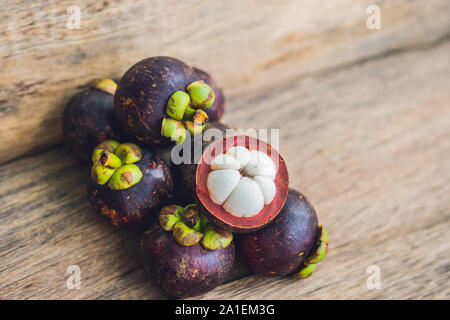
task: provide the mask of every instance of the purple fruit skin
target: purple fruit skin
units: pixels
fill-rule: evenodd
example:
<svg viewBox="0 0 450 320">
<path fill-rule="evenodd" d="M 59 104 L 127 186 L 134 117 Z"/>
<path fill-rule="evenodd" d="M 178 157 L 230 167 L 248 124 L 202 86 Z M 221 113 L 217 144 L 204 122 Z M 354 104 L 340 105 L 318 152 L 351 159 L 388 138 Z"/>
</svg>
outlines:
<svg viewBox="0 0 450 320">
<path fill-rule="evenodd" d="M 255 273 L 272 276 L 287 275 L 295 271 L 308 256 L 315 243 L 317 237 L 318 221 L 314 208 L 310 205 L 307 199 L 299 192 L 293 189 L 289 189 L 288 195 L 284 206 L 276 218 L 266 227 L 253 233 L 239 234 L 237 241 L 238 252 L 251 271 Z"/>
<path fill-rule="evenodd" d="M 110 139 L 117 140 L 124 137 L 114 116 L 114 98 L 111 94 L 92 88 L 88 88 L 77 94 L 69 101 L 64 110 L 63 117 L 63 132 L 66 143 L 79 160 L 83 162 L 89 162 L 91 159 L 91 152 L 97 145 L 106 140 Z"/>
<path fill-rule="evenodd" d="M 124 75 L 119 82 L 117 90 L 114 98 L 115 114 L 116 118 L 128 135 L 135 138 L 151 147 L 161 147 L 169 145 L 172 143 L 170 139 L 161 136 L 161 124 L 163 119 L 166 115 L 165 111 L 168 99 L 176 91 L 180 90 L 185 91 L 187 86 L 191 83 L 199 79 L 199 77 L 192 68 L 176 58 L 160 56 L 145 59 L 132 66 Z"/>
<path fill-rule="evenodd" d="M 193 67 L 194 70 L 201 79 L 206 83 L 214 90 L 215 96 L 215 100 L 212 106 L 205 110 L 209 118 L 209 122 L 215 122 L 219 121 L 222 117 L 224 112 L 225 101 L 225 97 L 223 92 L 221 88 L 217 86 L 217 85 L 212 78 L 208 73 L 200 69 Z"/>
<path fill-rule="evenodd" d="M 225 248 L 217 250 L 210 250 L 206 249 L 199 243 L 193 246 L 186 247 L 178 244 L 174 238 L 171 232 L 164 231 L 158 224 L 146 231 L 141 242 L 141 256 L 143 261 L 144 267 L 154 282 L 170 295 L 183 298 L 203 294 L 213 289 L 223 282 L 229 274 L 234 264 L 235 250 L 233 242 Z"/>
<path fill-rule="evenodd" d="M 135 227 L 139 225 L 146 225 L 152 222 L 156 221 L 160 208 L 172 199 L 174 186 L 171 172 L 163 160 L 157 155 L 142 148 L 142 159 L 135 163 L 141 170 L 143 174 L 141 181 L 135 185 L 127 189 L 121 190 L 112 190 L 106 185 L 97 185 L 91 178 L 88 187 L 88 192 L 90 201 L 93 207 L 97 212 L 106 217 L 118 228 L 129 227 Z"/>
</svg>

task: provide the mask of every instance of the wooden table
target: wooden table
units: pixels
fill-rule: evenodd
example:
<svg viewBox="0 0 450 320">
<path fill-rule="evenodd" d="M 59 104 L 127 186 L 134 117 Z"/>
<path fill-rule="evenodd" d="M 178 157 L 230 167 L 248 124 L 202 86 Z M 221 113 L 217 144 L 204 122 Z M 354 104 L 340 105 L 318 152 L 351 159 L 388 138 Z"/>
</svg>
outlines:
<svg viewBox="0 0 450 320">
<path fill-rule="evenodd" d="M 62 143 L 60 126 L 61 112 L 67 100 L 87 82 L 98 77 L 119 77 L 131 65 L 142 58 L 155 55 L 172 55 L 209 71 L 223 87 L 228 99 L 224 122 L 245 128 L 280 128 L 280 150 L 288 164 L 292 186 L 307 195 L 329 233 L 329 255 L 310 278 L 300 281 L 283 278 L 268 278 L 252 275 L 238 260 L 236 269 L 225 284 L 197 299 L 391 299 L 450 298 L 450 2 L 445 0 L 421 1 L 402 0 L 394 1 L 298 1 L 210 1 L 80 1 L 81 25 L 80 30 L 67 28 L 67 8 L 73 1 L 43 1 L 34 2 L 7 1 L 0 11 L 0 163 L 0 299 L 162 299 L 168 297 L 150 283 L 141 266 L 138 254 L 139 232 L 116 230 L 93 212 L 86 197 L 87 169 L 77 163 Z M 381 7 L 381 30 L 368 30 L 366 9 L 372 3 Z M 81 289 L 67 289 L 67 267 L 78 265 L 81 271 Z M 369 266 L 379 266 L 382 288 L 369 290 L 367 284 Z"/>
</svg>

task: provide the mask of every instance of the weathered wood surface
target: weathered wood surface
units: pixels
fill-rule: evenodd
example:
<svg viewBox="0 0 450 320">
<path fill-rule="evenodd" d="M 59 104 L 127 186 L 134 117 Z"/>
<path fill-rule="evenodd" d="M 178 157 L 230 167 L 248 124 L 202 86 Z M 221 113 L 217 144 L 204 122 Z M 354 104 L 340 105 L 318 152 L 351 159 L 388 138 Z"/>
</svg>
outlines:
<svg viewBox="0 0 450 320">
<path fill-rule="evenodd" d="M 334 72 L 303 77 L 280 84 L 269 91 L 245 97 L 241 106 L 248 108 L 243 120 L 237 108 L 231 108 L 228 118 L 248 125 L 281 127 L 281 150 L 290 169 L 292 186 L 303 191 L 315 206 L 330 235 L 330 253 L 311 278 L 298 282 L 283 278 L 266 278 L 246 275 L 242 268 L 233 277 L 238 278 L 201 297 L 214 299 L 295 298 L 449 298 L 450 190 L 450 93 L 448 86 L 450 42 L 446 41 L 425 48 L 404 52 L 354 65 Z M 44 153 L 7 164 L 0 168 L 0 298 L 124 298 L 139 299 L 166 298 L 147 279 L 140 265 L 137 248 L 139 236 L 134 232 L 117 231 L 90 210 L 85 193 L 86 171 L 71 159 L 64 147 L 58 147 Z M 81 267 L 82 290 L 67 290 L 65 269 L 73 263 Z M 367 290 L 366 285 L 366 267 L 377 264 L 381 270 L 381 290 Z"/>
<path fill-rule="evenodd" d="M 286 279 L 251 276 L 229 283 L 202 297 L 209 299 L 257 299 L 391 298 L 450 298 L 450 195 L 450 90 L 448 78 L 450 74 L 450 41 L 445 41 L 429 48 L 406 52 L 352 66 L 332 73 L 320 74 L 300 79 L 291 86 L 281 85 L 262 95 L 251 97 L 243 103 L 254 106 L 260 111 L 250 120 L 263 126 L 281 127 L 281 150 L 290 169 L 291 185 L 308 195 L 329 232 L 330 250 L 327 258 L 312 277 L 301 282 Z M 381 269 L 382 290 L 367 290 L 367 267 L 377 265 Z M 276 120 L 266 117 L 274 105 L 278 105 Z"/>
<path fill-rule="evenodd" d="M 0 16 L 0 136 L 9 143 L 0 144 L 0 163 L 50 146 L 61 141 L 60 119 L 63 106 L 79 87 L 92 79 L 102 77 L 118 77 L 134 63 L 145 57 L 156 55 L 172 55 L 210 71 L 223 86 L 228 97 L 243 98 L 250 92 L 254 94 L 300 76 L 350 64 L 393 50 L 418 46 L 427 41 L 434 41 L 448 35 L 450 3 L 445 0 L 417 0 L 375 1 L 371 0 L 315 1 L 303 0 L 267 1 L 251 0 L 211 1 L 139 0 L 75 1 L 81 10 L 81 29 L 70 29 L 66 26 L 69 16 L 66 9 L 75 3 L 69 0 L 9 1 L 2 2 Z M 380 4 L 382 11 L 382 31 L 372 31 L 366 28 L 366 8 L 373 3 Z"/>
<path fill-rule="evenodd" d="M 330 252 L 312 277 L 302 281 L 251 276 L 241 264 L 227 283 L 200 298 L 214 299 L 381 298 L 450 298 L 450 87 L 450 47 L 447 2 L 433 2 L 426 8 L 413 1 L 382 2 L 383 29 L 369 33 L 365 28 L 365 1 L 355 6 L 346 1 L 338 6 L 329 1 L 325 11 L 335 8 L 335 20 L 322 16 L 324 11 L 298 0 L 315 15 L 316 26 L 304 22 L 294 31 L 305 33 L 307 37 L 280 44 L 279 48 L 290 53 L 260 51 L 290 28 L 280 17 L 266 16 L 269 27 L 263 23 L 252 25 L 269 9 L 255 8 L 255 16 L 248 16 L 247 36 L 237 33 L 234 40 L 220 34 L 227 57 L 216 47 L 202 64 L 196 48 L 189 46 L 181 50 L 183 56 L 213 72 L 226 87 L 229 99 L 224 121 L 245 128 L 280 128 L 280 150 L 288 164 L 292 187 L 297 188 L 307 195 L 330 234 Z M 91 210 L 86 195 L 86 169 L 76 163 L 64 147 L 58 144 L 45 152 L 33 154 L 0 166 L 0 299 L 145 299 L 168 298 L 149 282 L 140 264 L 138 252 L 139 233 L 131 231 L 117 231 Z M 75 86 L 102 74 L 115 75 L 111 66 L 120 68 L 140 58 L 144 46 L 127 57 L 124 52 L 115 59 L 112 53 L 120 44 L 107 44 L 87 34 L 80 37 L 91 43 L 92 53 L 104 46 L 110 66 L 103 65 L 88 55 L 70 75 L 54 68 L 44 84 L 25 90 L 14 112 L 4 112 L 0 119 L 2 148 L 12 153 L 6 159 L 31 150 L 25 141 L 20 152 L 12 151 L 8 144 L 22 138 L 34 145 L 48 145 L 60 140 L 53 123 L 58 118 L 48 115 L 61 106 L 61 102 Z M 242 58 L 226 46 L 227 41 L 253 40 L 254 32 L 267 32 L 268 43 L 243 46 Z M 51 46 L 57 60 L 68 69 L 61 52 L 84 43 L 71 36 Z M 367 266 L 378 265 L 381 271 L 381 290 L 367 290 Z M 81 289 L 68 290 L 66 268 L 77 264 L 81 269 Z M 22 61 L 8 58 L 2 60 L 24 63 L 34 46 L 22 42 Z M 35 64 L 37 78 L 45 71 L 46 52 L 42 60 L 27 58 Z M 179 56 L 164 38 L 158 34 L 163 53 Z M 13 133 L 3 129 L 15 121 L 23 121 L 23 126 Z M 7 91 L 2 78 L 0 96 L 16 97 L 17 91 Z M 226 63 L 215 63 L 219 57 L 224 62 L 239 61 L 239 75 Z M 124 19 L 127 35 L 135 33 L 136 25 Z M 115 12 L 115 3 L 107 2 L 105 19 Z M 261 61 L 273 56 L 280 56 L 273 64 L 262 67 Z M 144 55 L 158 54 L 157 40 L 149 39 L 154 48 Z M 398 8 L 396 20 L 390 10 L 383 10 L 384 5 Z M 140 2 L 135 6 L 122 1 L 121 10 L 126 11 L 126 7 L 141 8 Z M 233 9 L 242 23 L 243 15 L 230 2 Z M 39 107 L 27 112 L 37 102 L 46 111 L 41 114 Z M 233 28 L 228 20 L 223 22 L 222 28 Z M 286 1 L 286 6 L 296 9 L 294 1 Z M 9 70 L 10 81 L 19 76 Z M 168 37 L 175 34 L 167 23 Z M 149 13 L 146 19 L 160 19 Z M 218 26 L 204 34 L 218 32 Z M 51 80 L 57 75 L 66 81 Z M 116 32 L 111 37 L 123 37 Z M 203 5 L 208 13 L 209 3 Z M 32 119 L 34 113 L 40 120 Z"/>
</svg>

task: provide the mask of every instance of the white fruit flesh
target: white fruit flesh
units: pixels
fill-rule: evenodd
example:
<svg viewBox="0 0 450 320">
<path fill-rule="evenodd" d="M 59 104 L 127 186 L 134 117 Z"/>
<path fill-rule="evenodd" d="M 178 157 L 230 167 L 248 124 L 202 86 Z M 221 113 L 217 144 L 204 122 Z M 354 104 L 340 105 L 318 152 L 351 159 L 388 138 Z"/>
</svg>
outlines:
<svg viewBox="0 0 450 320">
<path fill-rule="evenodd" d="M 262 152 L 254 150 L 250 151 L 244 147 L 240 146 L 229 148 L 225 154 L 221 154 L 215 157 L 211 163 L 211 171 L 208 175 L 207 180 L 207 187 L 211 200 L 215 203 L 223 206 L 226 211 L 231 214 L 238 217 L 251 217 L 261 212 L 265 205 L 270 204 L 273 200 L 276 194 L 276 187 L 274 181 L 276 174 L 276 168 L 271 158 Z"/>
<path fill-rule="evenodd" d="M 229 155 L 225 154 L 221 154 L 214 158 L 214 159 L 211 164 L 211 169 L 213 170 L 228 169 L 232 169 L 239 170 L 241 166 L 241 164 L 233 157 Z"/>
<path fill-rule="evenodd" d="M 268 176 L 273 180 L 275 177 L 276 171 L 275 167 L 271 158 L 264 153 L 259 151 L 252 150 L 250 153 L 250 159 L 248 164 L 244 168 L 244 172 L 249 175 L 254 176 Z"/>
<path fill-rule="evenodd" d="M 260 189 L 258 185 L 254 180 L 247 177 L 242 177 L 236 187 L 228 198 L 224 204 L 224 209 L 229 212 L 236 216 L 243 217 L 247 217 L 255 215 L 263 209 L 264 205 L 264 198 Z"/>
<path fill-rule="evenodd" d="M 250 154 L 249 150 L 242 146 L 237 146 L 231 148 L 227 150 L 227 154 L 231 156 L 239 162 L 241 167 L 242 168 L 246 166 L 250 159 Z"/>
<path fill-rule="evenodd" d="M 229 196 L 239 183 L 241 177 L 239 171 L 235 170 L 226 169 L 224 170 L 219 170 L 210 172 L 207 179 L 207 187 L 210 192 L 210 196 L 212 200 L 216 203 L 221 205 Z M 212 189 L 215 192 L 211 192 Z"/>
<path fill-rule="evenodd" d="M 257 183 L 258 184 L 264 198 L 264 204 L 268 204 L 272 201 L 275 196 L 276 192 L 276 188 L 275 185 L 271 179 L 267 177 L 263 176 L 255 176 L 254 179 Z"/>
</svg>

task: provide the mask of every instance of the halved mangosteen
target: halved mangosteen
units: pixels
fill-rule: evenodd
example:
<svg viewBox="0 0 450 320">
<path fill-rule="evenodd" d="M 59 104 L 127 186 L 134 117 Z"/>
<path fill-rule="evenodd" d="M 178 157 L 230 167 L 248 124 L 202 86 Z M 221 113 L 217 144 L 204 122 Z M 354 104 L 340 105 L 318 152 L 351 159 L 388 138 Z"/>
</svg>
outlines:
<svg viewBox="0 0 450 320">
<path fill-rule="evenodd" d="M 274 219 L 283 207 L 288 193 L 288 173 L 286 165 L 279 153 L 266 142 L 250 136 L 228 136 L 221 140 L 215 141 L 206 148 L 200 159 L 195 172 L 195 190 L 198 201 L 209 219 L 224 229 L 236 232 L 250 232 L 262 228 Z"/>
</svg>

